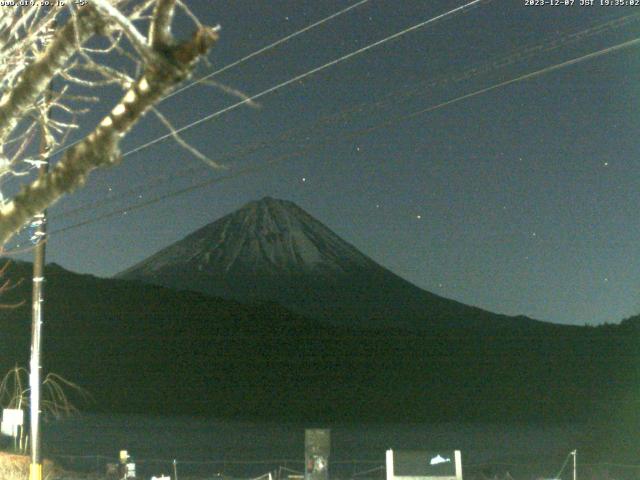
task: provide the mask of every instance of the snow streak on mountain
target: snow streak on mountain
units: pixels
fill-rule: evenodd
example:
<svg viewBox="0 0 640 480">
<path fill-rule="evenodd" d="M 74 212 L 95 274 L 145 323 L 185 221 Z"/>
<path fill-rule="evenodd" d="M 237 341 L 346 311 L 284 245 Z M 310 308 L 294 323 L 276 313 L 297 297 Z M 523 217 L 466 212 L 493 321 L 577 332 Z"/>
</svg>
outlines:
<svg viewBox="0 0 640 480">
<path fill-rule="evenodd" d="M 179 242 L 161 251 L 120 275 L 127 277 L 138 277 L 160 274 L 173 268 L 183 269 L 187 266 L 195 271 L 204 272 L 213 275 L 253 275 L 310 274 L 314 273 L 339 274 L 358 269 L 376 268 L 376 264 L 293 203 L 268 197 L 258 201 L 251 202 L 235 212 L 195 232 Z"/>
</svg>

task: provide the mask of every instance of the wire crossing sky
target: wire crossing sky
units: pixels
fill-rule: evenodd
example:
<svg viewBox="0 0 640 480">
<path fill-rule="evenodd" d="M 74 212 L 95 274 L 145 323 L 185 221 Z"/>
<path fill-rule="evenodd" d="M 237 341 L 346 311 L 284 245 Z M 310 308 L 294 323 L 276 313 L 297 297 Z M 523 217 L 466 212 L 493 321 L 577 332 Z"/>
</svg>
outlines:
<svg viewBox="0 0 640 480">
<path fill-rule="evenodd" d="M 184 86 L 175 90 L 162 99 L 165 100 L 183 92 L 196 85 L 221 74 L 226 71 L 239 65 L 280 45 L 314 28 L 332 20 L 348 12 L 369 2 L 371 0 L 362 0 L 346 8 L 328 16 L 276 41 L 220 68 L 211 73 L 203 76 L 195 81 L 191 82 Z"/>
<path fill-rule="evenodd" d="M 453 15 L 460 13 L 467 9 L 480 3 L 490 1 L 488 0 L 474 0 L 466 4 L 407 28 L 386 37 L 340 57 L 332 60 L 320 66 L 303 73 L 235 103 L 182 127 L 176 129 L 174 133 L 179 134 L 204 122 L 210 121 L 218 117 L 244 105 L 259 99 L 278 90 L 338 64 L 402 36 L 446 18 Z M 162 141 L 171 137 L 173 133 L 168 133 L 123 154 L 123 157 L 136 153 L 158 142 Z"/>
<path fill-rule="evenodd" d="M 228 168 L 228 172 L 212 171 L 166 136 L 164 126 L 150 116 L 124 143 L 125 161 L 119 167 L 94 175 L 84 189 L 50 209 L 49 259 L 71 270 L 109 277 L 252 200 L 267 195 L 292 200 L 373 259 L 427 291 L 496 312 L 573 324 L 617 322 L 640 311 L 640 268 L 637 169 L 640 152 L 637 79 L 640 72 L 640 15 L 636 8 L 583 7 L 526 7 L 518 0 L 468 2 L 448 0 L 424 2 L 275 0 L 271 2 L 240 1 L 218 6 L 188 2 L 203 23 L 222 25 L 222 37 L 211 58 L 212 64 L 159 106 L 188 143 Z M 231 97 L 199 80 L 212 75 L 222 84 L 245 94 L 246 98 Z M 98 107 L 81 122 L 89 130 L 105 112 Z M 260 108 L 243 108 L 247 99 L 260 100 Z M 184 36 L 191 29 L 184 18 Z"/>
<path fill-rule="evenodd" d="M 222 159 L 215 159 L 221 164 L 230 159 L 243 157 L 269 145 L 276 141 L 280 142 L 298 140 L 311 128 L 316 128 L 326 123 L 346 119 L 353 115 L 361 113 L 367 109 L 382 108 L 390 102 L 397 102 L 400 97 L 423 94 L 438 85 L 478 76 L 514 63 L 542 50 L 549 51 L 568 45 L 571 40 L 575 41 L 616 25 L 621 25 L 629 21 L 638 20 L 640 13 L 608 21 L 583 30 L 560 36 L 553 41 L 526 47 L 515 51 L 506 56 L 491 60 L 479 67 L 474 67 L 453 75 L 444 76 L 430 82 L 422 82 L 411 88 L 390 92 L 382 99 L 375 102 L 367 102 L 346 108 L 335 114 L 319 119 L 311 126 L 291 129 L 267 141 L 255 142 L 228 153 Z M 633 40 L 554 65 L 469 93 L 419 111 L 406 114 L 366 129 L 350 133 L 349 138 L 353 138 L 415 116 L 423 114 L 519 81 L 525 80 L 617 50 L 635 45 L 638 40 Z M 171 174 L 157 175 L 143 183 L 132 186 L 125 192 L 111 193 L 105 198 L 71 209 L 58 212 L 53 218 L 69 218 L 85 211 L 110 204 L 125 197 L 132 199 L 138 198 L 141 192 L 155 191 L 160 185 L 173 181 L 176 176 L 192 175 L 208 168 L 207 164 L 200 166 L 189 166 Z M 265 166 L 260 165 L 253 168 L 243 169 L 241 173 L 245 174 Z M 134 208 L 137 204 L 132 204 L 109 214 L 120 213 L 128 208 Z M 99 220 L 101 217 L 79 224 L 83 225 Z M 65 231 L 78 227 L 72 225 L 61 230 Z M 213 181 L 208 181 L 197 185 L 210 185 Z M 198 80 L 187 86 L 197 85 Z M 293 156 L 285 155 L 284 160 Z M 177 194 L 186 190 L 180 190 Z"/>
<path fill-rule="evenodd" d="M 167 94 L 157 102 L 159 103 L 178 94 L 182 93 L 189 89 L 226 71 L 237 66 L 286 42 L 312 29 L 336 18 L 370 1 L 371 0 L 362 0 L 350 6 L 328 16 L 278 40 L 222 67 L 187 84 Z M 50 158 L 68 149 L 74 145 L 80 142 L 80 140 L 68 144 L 64 147 L 57 150 L 50 155 Z M 252 100 L 248 99 L 241 104 L 248 103 Z"/>
<path fill-rule="evenodd" d="M 372 127 L 354 132 L 348 132 L 346 139 L 351 140 L 416 116 L 425 114 L 481 94 L 518 82 L 523 81 L 584 61 L 624 48 L 628 48 L 640 44 L 640 39 L 636 39 L 595 52 L 523 75 L 441 103 L 382 123 Z M 241 176 L 250 174 L 261 170 L 274 163 L 294 158 L 311 148 L 307 147 L 302 150 L 283 155 L 261 164 L 241 169 L 225 176 L 213 178 L 203 182 L 197 183 L 186 188 L 149 199 L 142 202 L 135 202 L 111 212 L 71 225 L 55 230 L 49 234 L 54 235 L 88 225 L 130 211 L 140 209 L 167 199 L 218 183 L 235 179 Z M 146 187 L 141 185 L 130 192 L 139 197 L 139 192 Z M 90 208 L 100 207 L 102 203 L 111 203 L 108 201 L 96 202 Z M 142 150 L 140 147 L 124 154 L 126 156 Z M 169 182 L 172 178 L 165 178 Z M 67 213 L 72 215 L 76 211 Z M 196 123 L 192 128 L 201 123 Z M 148 147 L 152 145 L 144 144 Z"/>
</svg>

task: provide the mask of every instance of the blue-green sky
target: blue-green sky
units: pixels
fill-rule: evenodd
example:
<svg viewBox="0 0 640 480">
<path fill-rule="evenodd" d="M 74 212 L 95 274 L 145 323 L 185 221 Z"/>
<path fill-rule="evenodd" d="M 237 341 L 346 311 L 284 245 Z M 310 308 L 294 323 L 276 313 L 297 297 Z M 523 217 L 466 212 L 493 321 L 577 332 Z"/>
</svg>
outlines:
<svg viewBox="0 0 640 480">
<path fill-rule="evenodd" d="M 92 175 L 85 188 L 50 209 L 53 231 L 210 179 L 231 174 L 252 164 L 267 167 L 53 235 L 48 246 L 48 259 L 76 271 L 108 277 L 247 202 L 267 195 L 292 200 L 375 260 L 426 290 L 495 312 L 527 315 L 543 320 L 575 324 L 615 322 L 640 311 L 640 192 L 639 185 L 640 135 L 640 46 L 633 46 L 484 93 L 407 119 L 409 114 L 640 36 L 640 7 L 586 6 L 526 6 L 524 0 L 495 0 L 395 39 L 259 99 L 260 109 L 241 107 L 184 132 L 184 138 L 210 157 L 222 161 L 230 171 L 213 171 L 169 139 L 127 157 L 119 167 Z M 452 0 L 372 0 L 214 78 L 250 96 L 380 39 L 466 3 Z M 203 23 L 222 25 L 221 38 L 199 75 L 206 74 L 356 2 L 293 0 L 192 1 L 186 1 Z M 177 94 L 158 106 L 178 126 L 188 124 L 239 100 L 213 87 L 200 85 Z M 162 126 L 149 115 L 123 143 L 125 152 L 164 133 Z M 112 106 L 108 96 L 82 123 L 85 132 Z M 185 35 L 190 26 L 180 19 L 180 31 Z M 72 215 L 69 210 L 101 202 Z M 138 185 L 154 185 L 154 189 L 139 191 Z M 287 159 L 267 164 L 283 154 Z"/>
</svg>

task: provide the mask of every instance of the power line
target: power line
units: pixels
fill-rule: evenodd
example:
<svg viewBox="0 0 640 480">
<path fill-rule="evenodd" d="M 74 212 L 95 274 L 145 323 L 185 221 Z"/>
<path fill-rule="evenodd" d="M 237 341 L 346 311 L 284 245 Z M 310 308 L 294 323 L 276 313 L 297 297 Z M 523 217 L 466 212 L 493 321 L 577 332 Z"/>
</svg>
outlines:
<svg viewBox="0 0 640 480">
<path fill-rule="evenodd" d="M 218 177 L 175 191 L 160 195 L 146 201 L 121 208 L 66 227 L 59 228 L 50 232 L 49 236 L 58 234 L 112 217 L 121 214 L 126 214 L 131 211 L 137 210 L 143 208 L 170 198 L 176 197 L 204 187 L 230 180 L 251 173 L 257 172 L 266 168 L 269 166 L 304 152 L 306 148 L 295 152 L 283 155 L 259 165 L 245 167 L 227 175 Z"/>
<path fill-rule="evenodd" d="M 219 116 L 225 113 L 280 89 L 295 82 L 303 79 L 370 50 L 381 45 L 419 29 L 437 22 L 446 18 L 466 11 L 482 3 L 489 3 L 493 0 L 472 0 L 472 1 L 402 30 L 324 64 L 299 75 L 252 96 L 242 100 L 225 108 L 180 128 L 167 134 L 157 138 L 123 154 L 123 158 L 147 148 L 152 145 Z M 71 148 L 72 144 L 65 148 Z"/>
<path fill-rule="evenodd" d="M 595 52 L 515 78 L 441 103 L 388 121 L 365 130 L 357 131 L 347 138 L 353 138 L 402 120 L 411 118 L 446 106 L 498 88 L 542 74 L 614 51 L 632 46 L 638 43 L 640 39 L 636 39 Z M 144 207 L 171 197 L 177 196 L 184 193 L 248 173 L 265 168 L 259 166 L 243 169 L 228 177 L 218 178 L 175 192 L 169 193 L 143 203 L 130 206 L 87 221 L 57 230 L 51 233 L 58 233 L 72 229 L 122 213 Z M 300 153 L 294 152 L 266 162 L 270 165 Z M 392 38 L 388 37 L 359 50 L 361 52 L 365 49 L 372 48 Z M 440 18 L 444 15 L 449 15 L 453 12 L 468 7 L 478 2 L 472 2 L 435 18 Z M 407 30 L 412 30 L 427 23 L 423 22 Z M 391 36 L 395 37 L 407 32 L 403 31 Z M 329 63 L 334 64 L 345 59 L 343 58 Z M 348 54 L 352 56 L 356 55 L 358 51 Z M 633 17 L 637 15 L 631 15 L 622 19 Z M 621 20 L 617 19 L 611 22 L 618 22 Z M 267 94 L 263 91 L 260 95 Z M 288 82 L 290 83 L 296 80 L 294 79 Z M 328 68 L 325 66 L 317 68 Z M 182 132 L 187 128 L 183 127 Z M 311 75 L 308 71 L 306 75 Z M 126 152 L 130 154 L 134 152 Z"/>
<path fill-rule="evenodd" d="M 210 78 L 212 78 L 232 68 L 245 62 L 250 59 L 276 47 L 298 36 L 339 16 L 368 2 L 370 0 L 362 0 L 344 9 L 305 27 L 270 44 L 239 59 L 217 70 L 194 81 L 166 95 L 160 99 L 159 103 L 180 93 Z"/>
<path fill-rule="evenodd" d="M 409 119 L 425 113 L 434 111 L 439 109 L 479 95 L 494 90 L 525 80 L 529 79 L 569 66 L 573 65 L 619 50 L 631 47 L 640 43 L 640 37 L 632 40 L 588 54 L 554 65 L 487 87 L 475 91 L 455 98 L 430 107 L 397 117 L 379 125 L 363 130 L 357 133 L 368 133 L 399 121 Z"/>
<path fill-rule="evenodd" d="M 383 44 L 426 26 L 437 22 L 446 18 L 463 12 L 478 5 L 483 2 L 488 3 L 493 0 L 472 0 L 472 1 L 395 33 L 363 47 L 287 80 L 278 84 L 250 97 L 244 99 L 198 120 L 159 137 L 124 153 L 122 158 L 136 153 L 164 140 L 191 128 L 220 116 L 245 104 L 251 102 L 280 89 L 347 60 Z M 71 148 L 72 144 L 65 148 Z"/>
<path fill-rule="evenodd" d="M 140 209 L 167 199 L 175 197 L 209 186 L 262 170 L 271 165 L 301 154 L 326 142 L 335 139 L 331 138 L 321 142 L 316 142 L 295 151 L 274 158 L 262 164 L 245 167 L 227 175 L 214 178 L 171 192 L 157 196 L 144 202 L 130 205 L 86 220 L 81 222 L 54 230 L 48 235 L 53 235 L 71 230 L 121 214 Z M 421 110 L 397 117 L 366 129 L 356 130 L 342 139 L 350 140 L 401 121 L 415 117 L 421 114 L 427 113 L 477 95 L 524 80 L 530 79 L 549 72 L 553 71 L 624 48 L 640 43 L 640 38 L 638 38 L 573 59 L 532 72 L 501 83 L 472 92 Z"/>
<path fill-rule="evenodd" d="M 524 60 L 536 54 L 553 50 L 572 42 L 581 40 L 591 35 L 601 33 L 612 27 L 620 26 L 640 18 L 640 14 L 632 14 L 604 22 L 576 32 L 571 32 L 554 39 L 548 39 L 538 44 L 521 48 L 477 66 L 470 67 L 460 72 L 447 75 L 427 81 L 418 82 L 409 89 L 403 87 L 383 96 L 381 100 L 374 102 L 363 102 L 355 106 L 344 109 L 337 113 L 322 118 L 309 126 L 290 129 L 273 138 L 247 145 L 242 148 L 226 153 L 217 159 L 218 163 L 222 163 L 221 159 L 233 157 L 235 159 L 242 158 L 274 144 L 276 142 L 294 140 L 296 135 L 309 130 L 316 131 L 322 124 L 334 123 L 341 119 L 345 119 L 368 108 L 381 108 L 398 97 L 410 97 L 414 95 L 425 95 L 425 88 L 469 79 Z M 178 177 L 184 177 L 203 170 L 208 167 L 198 166 L 180 170 L 169 175 L 157 176 L 133 187 L 125 192 L 94 202 L 61 212 L 56 215 L 51 215 L 52 219 L 71 216 L 92 208 L 96 208 L 131 195 L 138 195 L 143 191 L 152 190 L 165 183 Z"/>
<path fill-rule="evenodd" d="M 640 38 L 638 38 L 594 52 L 554 65 L 549 66 L 521 76 L 455 98 L 424 109 L 394 118 L 369 128 L 357 130 L 343 138 L 347 140 L 359 137 L 408 119 L 424 114 L 501 87 L 532 78 L 609 53 L 640 43 Z M 214 178 L 171 192 L 157 196 L 144 202 L 133 204 L 75 224 L 52 231 L 50 235 L 64 232 L 70 230 L 121 214 L 140 209 L 167 199 L 188 193 L 192 191 L 239 177 L 251 173 L 260 171 L 271 165 L 299 155 L 307 151 L 322 145 L 326 140 L 306 146 L 297 150 L 274 158 L 262 164 L 245 167 L 227 175 Z"/>
<path fill-rule="evenodd" d="M 206 80 L 214 77 L 253 58 L 274 48 L 308 31 L 340 16 L 370 1 L 371 0 L 360 0 L 360 1 L 328 16 L 284 37 L 224 66 L 219 69 L 196 80 L 182 87 L 167 94 L 159 99 L 157 103 L 158 104 Z M 51 153 L 48 158 L 51 158 L 64 151 L 81 142 L 83 137 Z"/>
<path fill-rule="evenodd" d="M 397 38 L 456 14 L 461 13 L 477 5 L 482 2 L 489 2 L 493 0 L 474 0 L 470 2 L 439 15 L 409 27 L 340 57 L 280 83 L 252 96 L 226 107 L 196 121 L 179 128 L 173 132 L 161 136 L 138 147 L 123 154 L 123 157 L 136 153 L 157 143 L 198 125 L 211 120 L 250 102 L 254 101 L 289 85 L 354 57 Z"/>
</svg>

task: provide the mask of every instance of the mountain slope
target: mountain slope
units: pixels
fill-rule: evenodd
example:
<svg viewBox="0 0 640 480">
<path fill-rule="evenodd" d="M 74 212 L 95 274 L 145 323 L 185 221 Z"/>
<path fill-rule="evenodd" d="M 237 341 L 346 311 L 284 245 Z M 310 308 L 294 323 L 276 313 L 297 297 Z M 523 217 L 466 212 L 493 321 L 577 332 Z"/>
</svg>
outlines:
<svg viewBox="0 0 640 480">
<path fill-rule="evenodd" d="M 259 201 L 250 202 L 238 210 L 200 229 L 121 273 L 117 277 L 234 299 L 245 302 L 258 300 L 275 301 L 300 314 L 330 321 L 335 324 L 377 326 L 398 326 L 423 329 L 439 327 L 490 327 L 512 325 L 515 321 L 522 326 L 535 325 L 535 321 L 522 317 L 514 318 L 495 314 L 450 300 L 420 289 L 381 266 L 360 252 L 302 209 L 291 202 L 266 197 Z"/>
<path fill-rule="evenodd" d="M 616 409 L 633 407 L 640 376 L 637 348 L 640 329 L 616 327 L 586 328 L 545 324 L 539 329 L 504 329 L 470 335 L 468 330 L 448 329 L 414 332 L 392 328 L 364 330 L 305 319 L 275 304 L 245 305 L 192 292 L 181 292 L 140 283 L 74 274 L 54 265 L 46 270 L 43 337 L 45 371 L 57 372 L 91 391 L 96 403 L 85 408 L 110 412 L 208 415 L 309 421 L 417 421 L 421 420 L 548 421 L 584 420 L 616 404 Z M 0 371 L 6 371 L 16 363 L 27 365 L 30 330 L 30 264 L 16 264 L 7 272 L 11 279 L 25 281 L 1 299 L 5 302 L 28 300 L 20 309 L 0 309 Z"/>
</svg>

